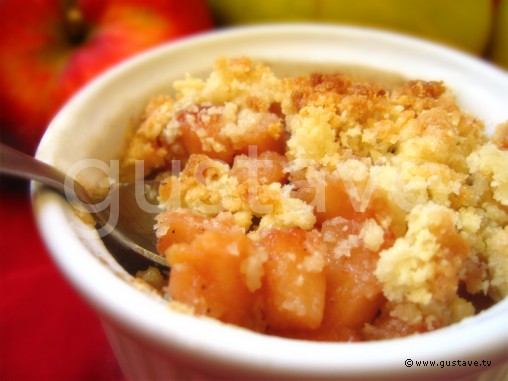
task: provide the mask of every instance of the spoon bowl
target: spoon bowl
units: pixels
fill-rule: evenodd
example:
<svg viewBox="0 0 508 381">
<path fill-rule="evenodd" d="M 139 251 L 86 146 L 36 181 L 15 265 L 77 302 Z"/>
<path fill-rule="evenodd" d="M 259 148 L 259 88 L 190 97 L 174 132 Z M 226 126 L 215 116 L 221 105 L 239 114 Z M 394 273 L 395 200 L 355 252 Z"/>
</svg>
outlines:
<svg viewBox="0 0 508 381">
<path fill-rule="evenodd" d="M 90 212 L 95 218 L 99 235 L 104 240 L 116 260 L 129 272 L 134 274 L 139 270 L 146 268 L 146 261 L 153 265 L 167 269 L 168 267 L 165 258 L 157 254 L 155 233 L 154 229 L 155 217 L 159 211 L 157 204 L 157 193 L 159 182 L 142 180 L 130 183 L 112 183 L 106 196 L 97 196 L 93 194 L 73 178 L 53 167 L 11 147 L 0 143 L 0 173 L 30 180 L 35 180 L 62 193 L 76 209 Z"/>
</svg>

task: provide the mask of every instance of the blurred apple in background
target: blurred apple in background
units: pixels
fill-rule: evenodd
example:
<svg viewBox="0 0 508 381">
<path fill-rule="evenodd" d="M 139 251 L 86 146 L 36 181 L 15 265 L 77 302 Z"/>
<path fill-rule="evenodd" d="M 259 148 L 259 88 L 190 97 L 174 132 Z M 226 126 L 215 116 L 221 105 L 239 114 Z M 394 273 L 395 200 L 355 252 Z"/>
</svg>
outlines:
<svg viewBox="0 0 508 381">
<path fill-rule="evenodd" d="M 11 0 L 0 0 L 0 122 L 2 138 L 24 150 L 33 152 L 50 119 L 69 97 L 96 75 L 133 54 L 167 41 L 186 35 L 212 28 L 212 20 L 206 0 Z"/>
<path fill-rule="evenodd" d="M 491 30 L 493 14 L 493 0 L 302 0 L 209 0 L 216 22 L 224 26 L 264 22 L 299 21 L 339 22 L 349 24 L 386 28 L 427 38 L 451 45 L 475 54 L 483 53 L 487 45 Z"/>
<path fill-rule="evenodd" d="M 493 62 L 507 70 L 508 70 L 508 0 L 500 0 L 497 5 L 495 16 L 495 23 L 492 40 L 492 44 L 489 57 Z"/>
</svg>

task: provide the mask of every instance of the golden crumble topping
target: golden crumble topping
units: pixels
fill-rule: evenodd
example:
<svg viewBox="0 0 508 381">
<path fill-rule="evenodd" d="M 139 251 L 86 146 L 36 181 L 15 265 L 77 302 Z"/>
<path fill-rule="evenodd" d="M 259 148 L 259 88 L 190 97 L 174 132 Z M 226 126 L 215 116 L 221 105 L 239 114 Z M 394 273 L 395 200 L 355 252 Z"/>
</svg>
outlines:
<svg viewBox="0 0 508 381">
<path fill-rule="evenodd" d="M 297 77 L 277 77 L 267 65 L 253 63 L 248 58 L 219 59 L 208 79 L 189 77 L 175 83 L 175 96 L 161 95 L 150 100 L 122 158 L 122 174 L 126 180 L 135 177 L 134 161 L 143 159 L 145 174 L 163 179 L 160 190 L 161 213 L 157 223 L 158 249 L 172 267 L 168 290 L 172 300 L 190 307 L 195 312 L 262 332 L 287 337 L 318 340 L 370 340 L 395 337 L 441 328 L 479 312 L 486 301 L 496 302 L 508 296 L 508 122 L 499 125 L 491 140 L 485 135 L 483 122 L 461 110 L 445 83 L 414 80 L 389 87 L 353 79 L 343 74 L 314 74 Z"/>
</svg>

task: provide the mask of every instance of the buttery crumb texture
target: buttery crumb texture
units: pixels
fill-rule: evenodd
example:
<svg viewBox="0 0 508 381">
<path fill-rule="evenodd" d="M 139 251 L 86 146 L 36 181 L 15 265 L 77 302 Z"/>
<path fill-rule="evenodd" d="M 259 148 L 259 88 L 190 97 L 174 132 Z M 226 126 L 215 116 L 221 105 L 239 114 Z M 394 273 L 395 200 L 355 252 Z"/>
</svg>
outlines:
<svg viewBox="0 0 508 381">
<path fill-rule="evenodd" d="M 219 59 L 207 79 L 188 77 L 174 83 L 175 95 L 155 96 L 148 104 L 122 158 L 122 173 L 125 178 L 135 178 L 135 162 L 143 159 L 145 175 L 162 179 L 159 198 L 163 210 L 157 218 L 158 249 L 172 267 L 167 291 L 172 301 L 197 315 L 204 315 L 263 333 L 298 339 L 329 341 L 358 341 L 394 338 L 441 328 L 473 315 L 508 296 L 508 122 L 500 125 L 490 140 L 481 121 L 461 110 L 443 82 L 409 81 L 390 87 L 354 80 L 343 74 L 314 74 L 298 77 L 279 77 L 265 64 L 255 64 L 246 58 Z"/>
</svg>

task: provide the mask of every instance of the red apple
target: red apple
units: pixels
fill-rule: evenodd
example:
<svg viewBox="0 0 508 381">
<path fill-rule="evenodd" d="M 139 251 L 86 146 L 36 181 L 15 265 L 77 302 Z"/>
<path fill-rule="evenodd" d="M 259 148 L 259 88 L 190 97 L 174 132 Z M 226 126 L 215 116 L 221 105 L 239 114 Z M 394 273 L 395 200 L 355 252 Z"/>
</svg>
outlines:
<svg viewBox="0 0 508 381">
<path fill-rule="evenodd" d="M 122 60 L 145 49 L 182 36 L 212 28 L 212 20 L 205 0 L 25 0 L 0 0 L 0 122 L 2 137 L 26 151 L 33 151 L 49 121 L 68 98 L 92 78 Z"/>
</svg>

